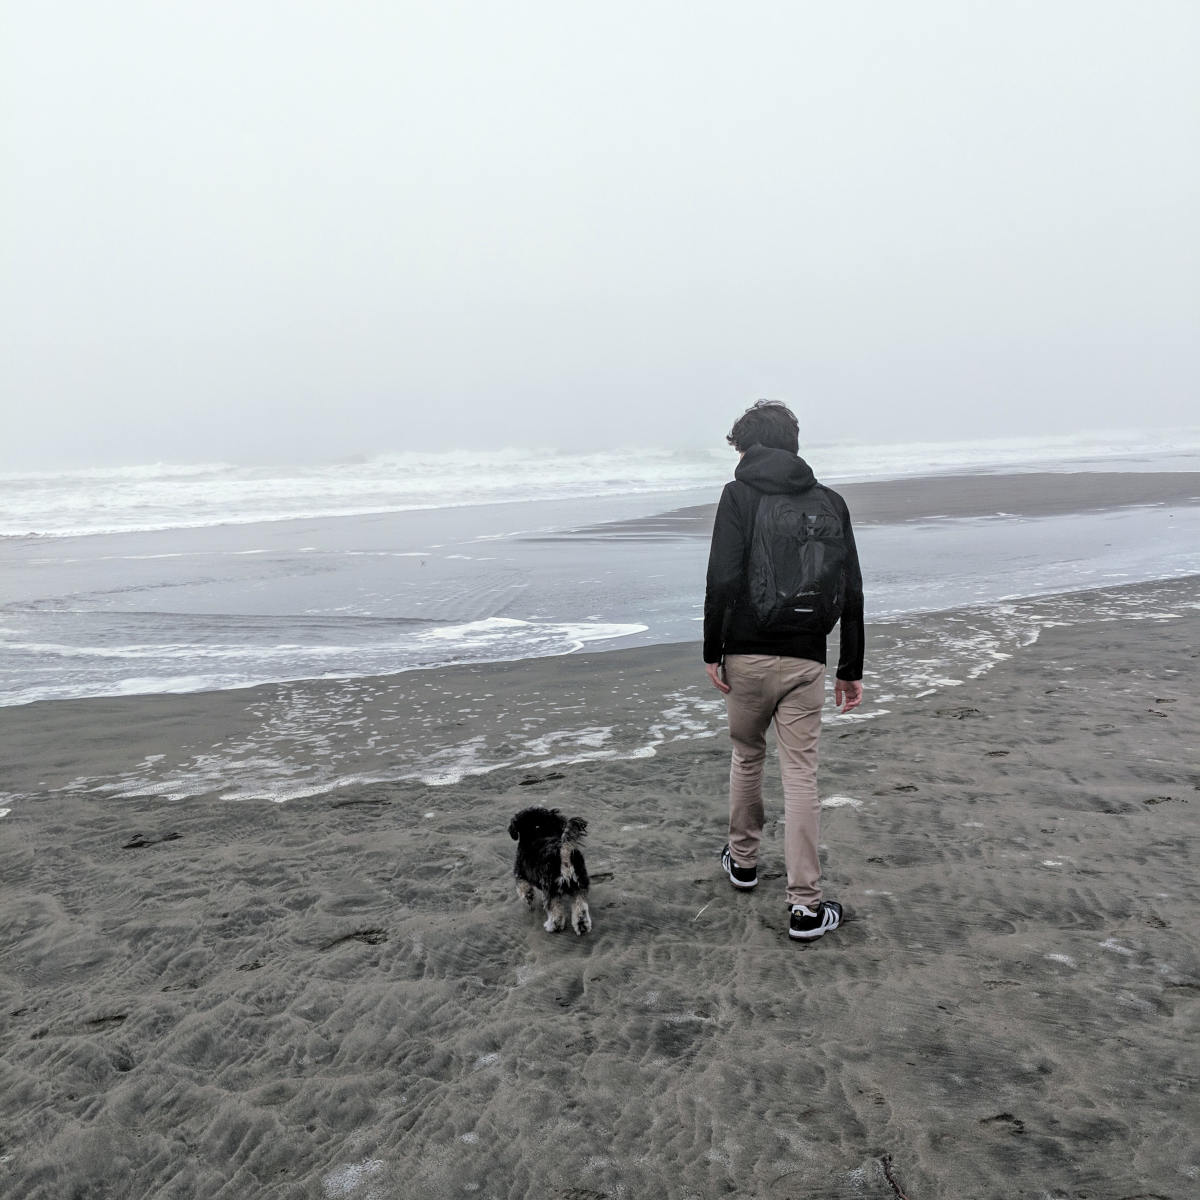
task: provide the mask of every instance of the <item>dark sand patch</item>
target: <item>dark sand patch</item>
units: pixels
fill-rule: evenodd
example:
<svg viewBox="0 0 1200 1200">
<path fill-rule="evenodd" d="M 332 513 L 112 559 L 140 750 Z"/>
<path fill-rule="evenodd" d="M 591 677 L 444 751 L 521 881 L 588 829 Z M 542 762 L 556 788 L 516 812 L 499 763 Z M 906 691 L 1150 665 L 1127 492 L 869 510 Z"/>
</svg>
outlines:
<svg viewBox="0 0 1200 1200">
<path fill-rule="evenodd" d="M 1143 505 L 1163 506 L 1200 504 L 1200 472 L 1088 472 L 1058 473 L 1044 472 L 1023 474 L 977 474 L 849 483 L 835 487 L 845 497 L 856 525 L 999 516 L 1042 517 Z M 672 540 L 682 536 L 709 537 L 716 508 L 716 503 L 678 508 L 649 517 L 603 523 L 527 540 L 594 537 L 606 539 Z"/>
<path fill-rule="evenodd" d="M 500 771 L 436 790 L 417 783 L 370 785 L 286 804 L 100 799 L 70 792 L 29 797 L 0 822 L 0 1195 L 19 1197 L 712 1197 L 1052 1197 L 1063 1200 L 1193 1196 L 1200 1173 L 1200 887 L 1194 867 L 1200 795 L 1195 674 L 1200 614 L 1055 629 L 981 679 L 825 734 L 822 796 L 842 798 L 824 816 L 827 889 L 848 905 L 846 927 L 807 949 L 787 941 L 778 827 L 769 826 L 763 884 L 751 895 L 732 893 L 719 870 L 727 754 L 719 741 L 666 743 L 653 758 L 562 767 L 553 772 Z M 588 816 L 594 933 L 548 936 L 512 893 L 507 817 L 538 798 Z M 97 746 L 120 735 L 117 704 L 70 707 L 76 739 Z M 674 647 L 675 666 L 658 657 L 640 684 L 669 690 L 695 671 L 694 647 Z M 598 688 L 589 697 L 599 716 L 620 698 Z M 779 818 L 779 784 L 771 778 L 767 809 Z M 154 700 L 138 699 L 123 712 L 152 713 Z M 35 706 L 51 724 L 66 706 Z M 164 730 L 184 710 L 164 705 Z M 235 692 L 205 702 L 237 705 Z"/>
</svg>

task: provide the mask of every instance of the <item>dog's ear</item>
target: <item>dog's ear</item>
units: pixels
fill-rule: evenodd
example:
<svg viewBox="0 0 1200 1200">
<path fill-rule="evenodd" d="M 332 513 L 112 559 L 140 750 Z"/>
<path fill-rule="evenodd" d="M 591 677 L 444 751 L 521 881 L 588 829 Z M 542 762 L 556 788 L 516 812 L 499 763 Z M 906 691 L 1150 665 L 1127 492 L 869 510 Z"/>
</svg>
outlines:
<svg viewBox="0 0 1200 1200">
<path fill-rule="evenodd" d="M 508 828 L 509 836 L 514 840 L 518 840 L 524 830 L 530 826 L 533 820 L 539 812 L 544 811 L 537 808 L 526 808 L 516 813 L 510 821 Z"/>
</svg>

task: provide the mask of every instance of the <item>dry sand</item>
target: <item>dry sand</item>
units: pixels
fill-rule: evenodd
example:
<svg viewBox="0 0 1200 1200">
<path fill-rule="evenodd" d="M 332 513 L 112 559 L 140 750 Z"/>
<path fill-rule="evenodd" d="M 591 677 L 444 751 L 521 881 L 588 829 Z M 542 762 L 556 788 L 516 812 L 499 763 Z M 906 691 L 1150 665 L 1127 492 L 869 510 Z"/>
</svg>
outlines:
<svg viewBox="0 0 1200 1200">
<path fill-rule="evenodd" d="M 100 799 L 68 791 L 25 800 L 0 822 L 0 1196 L 18 1198 L 143 1198 L 676 1197 L 1040 1197 L 1103 1200 L 1200 1194 L 1200 890 L 1194 856 L 1200 799 L 1195 673 L 1200 635 L 1195 580 L 1183 580 L 1176 615 L 1048 630 L 1037 643 L 968 685 L 825 729 L 822 781 L 827 892 L 848 906 L 845 927 L 808 948 L 787 940 L 779 828 L 769 825 L 758 891 L 734 894 L 719 871 L 727 755 L 723 739 L 673 742 L 648 759 L 558 767 L 551 778 L 504 770 L 446 787 L 378 784 L 288 803 Z M 244 693 L 31 706 L 0 712 L 0 745 L 34 775 L 90 753 L 120 755 L 120 730 L 166 730 L 244 703 Z M 513 895 L 506 821 L 515 809 L 540 801 L 589 817 L 594 933 L 547 935 Z M 637 652 L 509 665 L 548 697 L 585 669 L 636 671 Z M 644 655 L 644 684 L 670 689 L 699 670 L 693 645 Z M 620 700 L 597 681 L 597 711 Z M 778 781 L 771 776 L 767 810 L 780 815 Z"/>
</svg>

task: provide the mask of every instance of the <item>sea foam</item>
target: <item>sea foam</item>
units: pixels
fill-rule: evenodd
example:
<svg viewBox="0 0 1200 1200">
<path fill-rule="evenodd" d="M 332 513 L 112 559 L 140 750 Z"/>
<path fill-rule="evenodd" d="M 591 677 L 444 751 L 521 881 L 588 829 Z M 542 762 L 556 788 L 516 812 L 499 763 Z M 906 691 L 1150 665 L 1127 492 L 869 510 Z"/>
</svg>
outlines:
<svg viewBox="0 0 1200 1200">
<path fill-rule="evenodd" d="M 0 537 L 68 536 L 389 513 L 408 510 L 719 488 L 730 475 L 732 452 L 719 444 L 711 448 L 672 450 L 638 448 L 581 454 L 544 450 L 401 452 L 333 463 L 284 466 L 251 466 L 228 463 L 142 465 L 62 471 L 0 473 Z M 815 444 L 803 448 L 828 482 L 995 470 L 1025 470 L 1069 466 L 1079 469 L 1194 469 L 1200 452 L 1200 427 L 1171 430 L 1087 432 L 1066 436 L 937 442 Z"/>
</svg>

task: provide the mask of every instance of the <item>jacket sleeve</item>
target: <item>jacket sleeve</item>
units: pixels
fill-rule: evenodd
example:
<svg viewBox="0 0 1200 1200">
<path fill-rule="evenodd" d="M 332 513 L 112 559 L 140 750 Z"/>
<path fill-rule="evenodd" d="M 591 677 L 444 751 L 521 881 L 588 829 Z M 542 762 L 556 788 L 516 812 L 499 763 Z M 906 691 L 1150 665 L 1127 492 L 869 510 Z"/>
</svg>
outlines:
<svg viewBox="0 0 1200 1200">
<path fill-rule="evenodd" d="M 862 680 L 865 642 L 864 600 L 862 576 L 849 512 L 843 503 L 843 522 L 848 551 L 844 572 L 845 595 L 840 622 L 840 649 L 836 678 L 851 682 Z"/>
<path fill-rule="evenodd" d="M 733 484 L 727 484 L 719 501 L 715 518 L 707 572 L 703 624 L 703 657 L 705 663 L 716 663 L 722 660 L 724 639 L 729 617 L 743 588 L 746 532 L 743 516 L 735 500 Z"/>
</svg>

